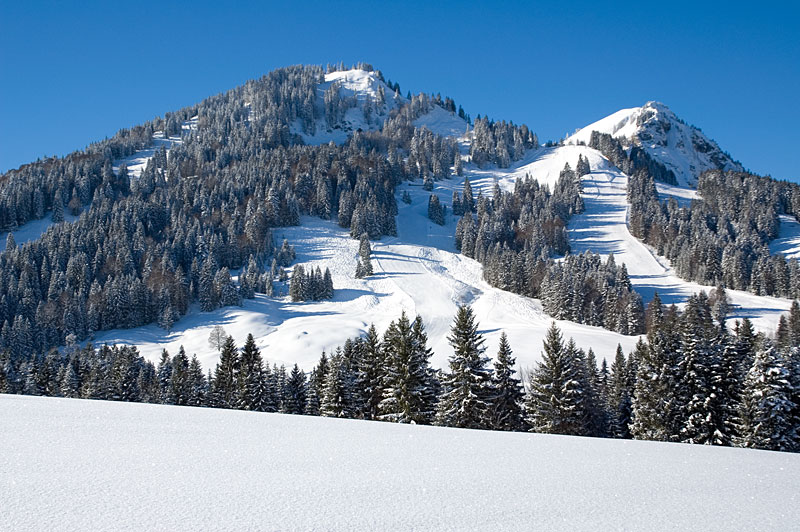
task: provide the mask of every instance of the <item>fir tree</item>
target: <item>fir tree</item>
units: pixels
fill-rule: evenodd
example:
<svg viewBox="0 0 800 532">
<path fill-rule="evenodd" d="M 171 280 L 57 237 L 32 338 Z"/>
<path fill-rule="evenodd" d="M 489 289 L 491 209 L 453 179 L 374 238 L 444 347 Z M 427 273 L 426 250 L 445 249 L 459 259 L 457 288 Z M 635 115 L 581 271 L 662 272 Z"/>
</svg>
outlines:
<svg viewBox="0 0 800 532">
<path fill-rule="evenodd" d="M 384 362 L 382 379 L 383 397 L 379 404 L 379 419 L 401 423 L 429 423 L 432 417 L 435 404 L 434 390 L 432 388 L 429 360 L 431 353 L 426 344 L 426 338 L 422 330 L 422 321 L 418 320 L 419 326 L 416 332 L 404 311 L 397 322 L 392 322 L 385 333 L 383 341 Z"/>
<path fill-rule="evenodd" d="M 586 431 L 585 423 L 586 415 L 585 411 L 584 392 L 580 386 L 582 368 L 572 344 L 564 345 L 560 331 L 554 321 L 546 335 L 542 360 L 530 377 L 528 396 L 526 400 L 527 421 L 532 431 L 537 432 L 574 435 L 584 435 Z"/>
<path fill-rule="evenodd" d="M 735 441 L 738 446 L 752 448 L 785 451 L 794 450 L 797 440 L 797 427 L 792 417 L 796 405 L 792 401 L 791 377 L 784 359 L 771 345 L 756 352 L 753 363 L 744 380 L 739 413 L 738 436 Z"/>
<path fill-rule="evenodd" d="M 212 385 L 212 396 L 213 406 L 220 408 L 234 408 L 237 404 L 237 382 L 240 363 L 238 351 L 232 337 L 228 336 L 224 343 L 220 354 L 220 358 L 215 370 Z"/>
<path fill-rule="evenodd" d="M 459 308 L 449 335 L 448 340 L 455 352 L 449 359 L 450 372 L 443 377 L 442 383 L 444 390 L 437 409 L 437 421 L 438 425 L 467 428 L 489 428 L 491 421 L 492 381 L 492 373 L 488 366 L 489 359 L 483 355 L 485 349 L 483 336 L 477 332 L 478 327 L 471 307 L 464 305 Z"/>
<path fill-rule="evenodd" d="M 521 430 L 523 422 L 521 406 L 524 396 L 520 380 L 515 377 L 515 368 L 516 360 L 513 356 L 505 331 L 501 335 L 497 356 L 494 363 L 494 371 L 492 375 L 492 383 L 493 393 L 491 403 L 491 425 L 492 429 L 512 431 Z"/>
</svg>

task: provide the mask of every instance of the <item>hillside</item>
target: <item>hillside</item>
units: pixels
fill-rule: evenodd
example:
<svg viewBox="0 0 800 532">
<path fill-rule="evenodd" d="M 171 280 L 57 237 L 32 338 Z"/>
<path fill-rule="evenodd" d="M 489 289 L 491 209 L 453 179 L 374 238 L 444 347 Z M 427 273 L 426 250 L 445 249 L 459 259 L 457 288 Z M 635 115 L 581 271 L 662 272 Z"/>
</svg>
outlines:
<svg viewBox="0 0 800 532">
<path fill-rule="evenodd" d="M 380 72 L 363 67 L 325 72 L 319 67 L 291 67 L 119 135 L 79 156 L 95 166 L 77 170 L 70 200 L 82 217 L 63 212 L 67 224 L 53 224 L 51 213 L 12 227 L 17 243 L 37 244 L 37 252 L 15 250 L 17 263 L 8 282 L 14 302 L 4 307 L 8 345 L 28 335 L 43 346 L 63 345 L 70 331 L 82 342 L 136 345 L 147 359 L 157 363 L 163 349 L 175 354 L 181 344 L 211 369 L 219 354 L 206 341 L 213 326 L 221 325 L 240 342 L 251 332 L 269 362 L 310 368 L 320 356 L 375 324 L 380 332 L 403 311 L 423 317 L 434 351 L 433 366 L 444 367 L 451 350 L 445 338 L 458 305 L 472 304 L 491 353 L 505 330 L 523 368 L 529 368 L 539 359 L 541 343 L 551 319 L 539 300 L 495 288 L 484 280 L 483 265 L 457 251 L 454 238 L 459 217 L 452 214 L 452 193 L 463 191 L 467 178 L 476 192 L 491 197 L 495 183 L 509 193 L 526 175 L 554 190 L 566 163 L 575 169 L 579 155 L 589 161 L 591 172 L 582 176 L 584 212 L 571 218 L 566 228 L 572 254 L 591 251 L 625 264 L 633 287 L 647 304 L 657 291 L 665 303 L 681 305 L 694 293 L 715 288 L 679 279 L 668 260 L 633 236 L 627 226 L 629 210 L 625 194 L 629 178 L 598 151 L 582 145 L 595 130 L 644 147 L 652 158 L 675 173 L 683 187 L 657 183 L 658 193 L 688 207 L 699 195 L 690 185 L 708 168 L 742 169 L 710 140 L 658 102 L 623 110 L 578 131 L 561 146 L 526 145 L 519 138 L 491 139 L 470 127 L 451 100 L 418 95 L 404 98 Z M 336 290 L 331 300 L 291 302 L 286 282 L 275 281 L 276 294 L 241 298 L 241 305 L 203 304 L 199 288 L 202 262 L 211 255 L 211 275 L 236 292 L 249 254 L 257 255 L 260 271 L 269 269 L 271 247 L 286 238 L 296 251 L 295 264 L 330 269 Z M 373 277 L 355 279 L 358 244 L 347 216 L 342 222 L 343 199 L 354 200 L 395 228 L 373 231 Z M 731 308 L 728 323 L 748 317 L 758 330 L 771 336 L 791 300 L 730 290 Z M 630 353 L 639 337 L 559 319 L 559 328 L 583 349 L 593 348 L 600 359 L 611 358 L 617 344 Z M 420 177 L 436 168 L 442 176 L 432 183 L 433 192 L 448 209 L 444 226 L 436 225 L 426 216 L 429 196 Z M 780 236 L 769 244 L 772 252 L 792 255 L 797 224 L 790 215 L 780 216 Z M 54 197 L 44 196 L 43 209 L 69 197 L 70 185 L 62 178 L 50 183 Z M 68 272 L 66 255 L 74 254 L 76 241 L 87 258 Z M 432 161 L 450 149 L 456 152 L 464 174 L 459 176 L 449 159 Z M 22 274 L 30 260 L 36 261 L 39 277 Z M 380 179 L 364 176 L 389 159 L 391 168 L 380 168 Z M 89 316 L 71 320 L 70 303 Z M 98 183 L 85 183 L 85 172 L 97 172 Z M 22 279 L 33 296 L 23 300 Z M 37 214 L 16 210 L 18 220 Z M 398 213 L 390 224 L 388 220 L 394 202 Z M 51 276 L 51 263 L 64 271 Z M 119 175 L 126 165 L 130 182 Z M 48 331 L 34 335 L 37 323 Z M 138 290 L 136 304 L 127 296 Z M 155 263 L 167 274 L 152 271 Z M 400 201 L 406 192 L 411 203 Z"/>
<path fill-rule="evenodd" d="M 281 530 L 491 530 L 740 530 L 783 531 L 793 529 L 799 518 L 796 481 L 800 478 L 800 456 L 783 453 L 659 443 L 452 429 L 223 410 L 0 395 L 0 416 L 4 421 L 0 444 L 9 460 L 0 461 L 0 498 L 3 502 L 4 526 L 11 530 L 225 530 L 258 529 Z"/>
</svg>

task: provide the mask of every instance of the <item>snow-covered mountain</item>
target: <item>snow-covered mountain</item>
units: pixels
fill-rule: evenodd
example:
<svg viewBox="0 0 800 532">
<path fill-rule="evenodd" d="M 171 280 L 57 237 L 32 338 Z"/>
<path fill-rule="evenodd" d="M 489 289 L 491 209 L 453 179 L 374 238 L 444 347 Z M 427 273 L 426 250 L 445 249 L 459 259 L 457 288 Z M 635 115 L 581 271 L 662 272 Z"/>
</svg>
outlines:
<svg viewBox="0 0 800 532">
<path fill-rule="evenodd" d="M 642 147 L 655 159 L 663 164 L 674 173 L 680 185 L 689 186 L 696 184 L 697 178 L 704 170 L 715 169 L 743 171 L 743 167 L 696 127 L 689 125 L 679 118 L 663 103 L 651 101 L 642 106 L 620 110 L 579 130 L 565 141 L 570 144 L 584 143 L 588 144 L 593 131 L 609 134 L 619 139 L 625 147 L 629 147 L 634 144 Z"/>
<path fill-rule="evenodd" d="M 402 311 L 423 317 L 434 352 L 433 365 L 444 368 L 451 349 L 445 338 L 459 304 L 471 303 L 492 354 L 502 331 L 507 332 L 521 368 L 529 368 L 539 359 L 544 332 L 552 320 L 539 301 L 498 289 L 485 282 L 481 263 L 458 253 L 453 241 L 457 218 L 449 213 L 442 227 L 427 218 L 429 193 L 418 180 L 397 186 L 397 237 L 385 237 L 372 243 L 375 275 L 362 279 L 355 279 L 358 243 L 334 221 L 306 216 L 298 226 L 273 228 L 278 242 L 285 237 L 297 249 L 297 264 L 330 268 L 336 290 L 332 301 L 292 302 L 285 293 L 272 298 L 259 294 L 239 307 L 229 306 L 202 313 L 196 303 L 168 331 L 154 324 L 134 328 L 97 331 L 91 342 L 135 344 L 144 356 L 156 362 L 165 348 L 174 354 L 181 345 L 199 357 L 205 367 L 214 367 L 219 353 L 208 345 L 209 331 L 220 324 L 239 342 L 252 332 L 268 361 L 311 368 L 323 350 L 329 352 L 350 337 L 361 335 L 373 322 L 381 333 Z M 508 191 L 527 174 L 552 188 L 566 163 L 575 168 L 579 155 L 590 162 L 591 173 L 583 177 L 584 214 L 573 217 L 567 228 L 572 252 L 592 251 L 605 256 L 612 252 L 628 269 L 633 287 L 648 301 L 657 290 L 665 303 L 681 305 L 692 293 L 714 289 L 677 278 L 668 262 L 628 232 L 626 191 L 627 177 L 598 151 L 585 146 L 593 130 L 621 138 L 624 144 L 638 143 L 674 172 L 683 186 L 658 185 L 659 192 L 686 203 L 697 194 L 690 187 L 701 171 L 711 168 L 743 169 L 710 139 L 675 116 L 665 105 L 651 102 L 642 107 L 624 109 L 579 130 L 561 146 L 533 148 L 508 168 L 473 165 L 469 155 L 474 133 L 461 117 L 436 104 L 415 119 L 413 125 L 457 140 L 465 174 L 437 181 L 432 191 L 449 210 L 453 191 L 462 191 L 467 178 L 476 192 L 491 195 L 495 182 Z M 327 95 L 335 87 L 343 103 L 335 120 L 318 119 L 309 135 L 299 121 L 291 127 L 307 144 L 342 143 L 357 130 L 379 130 L 392 111 L 409 102 L 373 71 L 354 69 L 324 74 L 324 81 L 315 87 L 316 107 L 325 108 Z M 780 315 L 790 307 L 789 300 L 730 290 L 731 319 L 750 318 L 759 330 L 773 334 Z M 618 343 L 629 353 L 639 338 L 569 321 L 557 322 L 566 337 L 573 337 L 581 348 L 593 347 L 599 358 L 611 358 Z M 135 180 L 157 148 L 179 146 L 182 137 L 166 137 L 158 130 L 154 136 L 155 146 L 118 160 L 116 166 L 125 162 Z M 49 225 L 43 218 L 16 229 L 19 242 L 36 239 Z M 773 252 L 789 253 L 797 247 L 789 220 Z M 195 115 L 189 113 L 182 125 L 184 135 L 194 134 L 199 124 Z M 406 192 L 411 203 L 399 201 Z"/>
</svg>

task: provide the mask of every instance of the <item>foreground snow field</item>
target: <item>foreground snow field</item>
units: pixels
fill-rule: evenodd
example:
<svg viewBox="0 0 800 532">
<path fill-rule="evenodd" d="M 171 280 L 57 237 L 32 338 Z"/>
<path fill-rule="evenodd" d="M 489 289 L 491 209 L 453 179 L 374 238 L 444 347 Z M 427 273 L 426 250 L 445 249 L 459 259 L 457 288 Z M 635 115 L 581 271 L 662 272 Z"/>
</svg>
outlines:
<svg viewBox="0 0 800 532">
<path fill-rule="evenodd" d="M 0 395 L 0 446 L 5 460 L 0 461 L 0 498 L 5 530 L 516 530 L 769 530 L 784 531 L 796 529 L 800 514 L 800 455 L 726 448 L 442 428 L 237 411 L 65 399 Z"/>
</svg>

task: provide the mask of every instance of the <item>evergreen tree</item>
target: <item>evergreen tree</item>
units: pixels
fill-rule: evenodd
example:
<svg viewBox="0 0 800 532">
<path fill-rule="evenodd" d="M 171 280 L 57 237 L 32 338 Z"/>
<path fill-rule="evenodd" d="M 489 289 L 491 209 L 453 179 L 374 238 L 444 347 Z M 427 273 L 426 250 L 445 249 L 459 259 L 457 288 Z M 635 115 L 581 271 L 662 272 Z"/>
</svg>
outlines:
<svg viewBox="0 0 800 532">
<path fill-rule="evenodd" d="M 356 380 L 358 391 L 361 395 L 361 402 L 363 406 L 362 416 L 366 419 L 377 419 L 379 412 L 380 403 L 383 397 L 383 380 L 384 354 L 381 346 L 380 338 L 373 323 L 368 330 L 360 350 L 356 368 L 357 374 Z"/>
<path fill-rule="evenodd" d="M 542 360 L 530 377 L 528 396 L 526 400 L 527 421 L 532 431 L 537 432 L 574 435 L 582 435 L 586 434 L 584 391 L 580 386 L 582 368 L 572 344 L 564 345 L 560 331 L 554 321 L 546 335 Z"/>
<path fill-rule="evenodd" d="M 739 414 L 738 436 L 735 441 L 738 446 L 752 448 L 785 451 L 794 450 L 797 440 L 797 427 L 792 418 L 795 405 L 792 401 L 791 377 L 784 358 L 771 346 L 757 351 L 752 366 L 744 379 Z"/>
<path fill-rule="evenodd" d="M 416 320 L 417 327 L 413 326 L 404 311 L 397 322 L 392 322 L 385 333 L 383 341 L 384 362 L 382 379 L 383 397 L 379 404 L 379 419 L 401 423 L 429 423 L 432 417 L 435 405 L 435 397 L 429 364 L 431 353 L 427 346 L 421 320 Z"/>
<path fill-rule="evenodd" d="M 521 405 L 523 401 L 524 395 L 520 380 L 515 377 L 515 368 L 516 360 L 513 356 L 505 331 L 500 336 L 499 348 L 494 364 L 494 371 L 492 375 L 492 384 L 493 392 L 491 404 L 491 425 L 492 429 L 512 431 L 521 430 L 523 423 Z"/>
<path fill-rule="evenodd" d="M 239 370 L 237 374 L 237 392 L 236 407 L 243 410 L 266 411 L 267 407 L 266 386 L 262 357 L 252 334 L 248 334 L 239 358 Z"/>
<path fill-rule="evenodd" d="M 305 373 L 300 370 L 296 363 L 291 372 L 287 381 L 286 405 L 285 410 L 287 414 L 304 414 L 307 400 L 306 377 Z"/>
<path fill-rule="evenodd" d="M 631 398 L 629 394 L 627 364 L 622 348 L 618 344 L 614 361 L 612 362 L 608 386 L 608 408 L 611 414 L 610 419 L 610 435 L 615 438 L 631 438 L 629 426 L 631 421 Z M 637 348 L 637 352 L 646 349 L 641 339 Z"/>
<path fill-rule="evenodd" d="M 228 336 L 224 343 L 220 354 L 220 358 L 215 370 L 212 385 L 212 406 L 220 408 L 233 408 L 237 406 L 238 391 L 237 382 L 240 365 L 239 354 L 232 336 Z"/>
<path fill-rule="evenodd" d="M 483 355 L 485 349 L 483 336 L 477 332 L 478 328 L 471 307 L 464 305 L 459 308 L 449 335 L 448 340 L 455 352 L 449 359 L 450 372 L 443 377 L 442 383 L 444 390 L 437 409 L 437 423 L 444 426 L 468 428 L 490 428 L 492 414 L 491 409 L 493 392 L 492 387 L 492 373 L 488 366 L 489 359 Z"/>
</svg>

